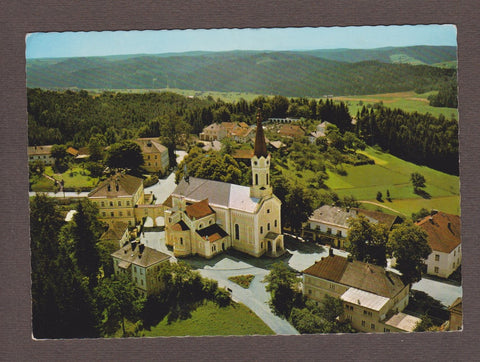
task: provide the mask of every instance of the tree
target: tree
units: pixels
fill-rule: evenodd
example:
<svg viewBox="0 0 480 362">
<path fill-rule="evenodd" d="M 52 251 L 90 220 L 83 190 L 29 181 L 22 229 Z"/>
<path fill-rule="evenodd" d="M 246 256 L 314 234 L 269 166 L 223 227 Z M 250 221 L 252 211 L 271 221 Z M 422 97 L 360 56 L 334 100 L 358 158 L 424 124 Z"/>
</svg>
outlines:
<svg viewBox="0 0 480 362">
<path fill-rule="evenodd" d="M 173 167 L 177 165 L 175 151 L 177 147 L 182 141 L 182 135 L 188 135 L 190 131 L 190 126 L 181 118 L 177 115 L 171 114 L 170 115 L 161 117 L 159 120 L 160 122 L 160 130 L 161 136 L 160 138 L 162 142 L 167 148 L 169 152 L 169 164 Z"/>
<path fill-rule="evenodd" d="M 101 279 L 95 290 L 96 299 L 100 310 L 103 311 L 103 320 L 101 328 L 105 334 L 110 334 L 116 331 L 116 330 L 121 323 L 123 336 L 126 336 L 125 323 L 125 319 L 136 319 L 139 315 L 141 306 L 144 302 L 144 298 L 139 296 L 131 280 L 126 275 L 121 275 L 116 278 L 113 277 Z"/>
<path fill-rule="evenodd" d="M 287 222 L 292 229 L 293 232 L 298 230 L 302 227 L 302 223 L 308 220 L 308 217 L 312 214 L 313 210 L 313 200 L 310 194 L 304 191 L 302 187 L 297 185 L 292 187 L 286 199 L 286 204 L 284 210 L 289 210 L 290 212 L 286 212 L 282 213 L 288 215 Z"/>
<path fill-rule="evenodd" d="M 402 281 L 406 284 L 413 284 L 421 279 L 424 262 L 432 251 L 428 243 L 426 232 L 418 226 L 413 224 L 409 219 L 402 224 L 396 225 L 390 233 L 388 238 L 387 249 L 390 255 L 396 259 L 396 267 L 402 274 Z"/>
<path fill-rule="evenodd" d="M 382 266 L 386 266 L 386 247 L 388 236 L 388 232 L 385 225 L 381 224 L 373 224 L 369 222 L 367 218 L 362 215 L 358 216 L 360 217 L 349 219 L 349 228 L 346 239 L 349 244 L 348 250 L 356 260 L 367 262 Z"/>
<path fill-rule="evenodd" d="M 433 329 L 434 329 L 435 326 L 432 321 L 428 314 L 424 314 L 421 318 L 421 319 L 416 325 L 414 331 L 417 332 L 429 331 Z"/>
<path fill-rule="evenodd" d="M 144 163 L 144 161 L 140 146 L 132 141 L 124 141 L 112 145 L 108 151 L 106 160 L 106 164 L 111 168 L 116 169 L 128 169 L 134 172 L 138 172 L 140 168 Z"/>
<path fill-rule="evenodd" d="M 380 191 L 378 191 L 376 196 L 376 200 L 381 202 L 382 200 L 383 195 L 382 194 Z"/>
<path fill-rule="evenodd" d="M 104 148 L 107 144 L 106 140 L 104 135 L 100 134 L 98 134 L 90 137 L 89 144 L 88 144 L 90 156 L 89 159 L 94 162 L 103 160 L 104 154 Z"/>
<path fill-rule="evenodd" d="M 425 187 L 425 183 L 426 181 L 424 176 L 417 172 L 411 173 L 410 180 L 413 186 L 414 190 L 415 193 L 419 193 L 419 191 L 420 189 Z"/>
<path fill-rule="evenodd" d="M 90 286 L 95 286 L 96 284 L 100 266 L 100 258 L 97 244 L 103 230 L 102 225 L 98 220 L 98 208 L 87 199 L 81 199 L 77 205 L 77 212 L 73 217 L 73 223 L 71 229 L 71 236 L 74 247 L 73 250 L 78 266 L 83 275 L 88 277 Z"/>
<path fill-rule="evenodd" d="M 66 152 L 67 148 L 65 145 L 53 145 L 51 149 L 51 157 L 55 159 L 54 164 L 55 168 L 59 171 L 64 171 L 67 167 L 66 161 L 68 153 Z"/>
<path fill-rule="evenodd" d="M 303 298 L 301 293 L 298 288 L 298 281 L 294 272 L 281 262 L 273 264 L 269 274 L 265 276 L 264 281 L 268 283 L 266 287 L 267 292 L 270 292 L 271 297 L 270 301 L 270 305 L 275 314 L 283 316 L 288 318 L 293 307 L 301 304 Z"/>
<path fill-rule="evenodd" d="M 42 176 L 45 170 L 45 163 L 41 160 L 34 160 L 33 162 L 29 163 L 29 173 L 31 178 L 34 177 L 38 177 Z"/>
</svg>

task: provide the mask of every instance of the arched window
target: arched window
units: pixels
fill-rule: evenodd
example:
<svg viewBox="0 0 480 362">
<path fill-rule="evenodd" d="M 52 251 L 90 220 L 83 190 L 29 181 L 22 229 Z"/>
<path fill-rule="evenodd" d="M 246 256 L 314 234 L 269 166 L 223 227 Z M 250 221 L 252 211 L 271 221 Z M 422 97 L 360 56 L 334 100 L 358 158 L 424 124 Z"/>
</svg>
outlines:
<svg viewBox="0 0 480 362">
<path fill-rule="evenodd" d="M 261 226 L 260 229 L 260 234 L 263 234 L 263 226 Z"/>
<path fill-rule="evenodd" d="M 258 174 L 255 174 L 255 185 L 258 185 Z"/>
<path fill-rule="evenodd" d="M 269 182 L 269 175 L 267 172 L 266 177 L 266 183 L 268 186 Z"/>
<path fill-rule="evenodd" d="M 267 230 L 270 231 L 270 223 L 268 223 L 267 226 Z"/>
<path fill-rule="evenodd" d="M 239 240 L 239 225 L 237 224 L 235 224 L 235 239 Z"/>
</svg>

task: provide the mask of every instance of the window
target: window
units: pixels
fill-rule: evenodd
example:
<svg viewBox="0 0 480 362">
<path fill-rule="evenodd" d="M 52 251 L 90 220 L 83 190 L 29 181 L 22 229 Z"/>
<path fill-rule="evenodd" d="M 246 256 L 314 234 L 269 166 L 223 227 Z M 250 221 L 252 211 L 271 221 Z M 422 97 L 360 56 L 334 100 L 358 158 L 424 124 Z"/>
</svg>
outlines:
<svg viewBox="0 0 480 362">
<path fill-rule="evenodd" d="M 114 217 L 114 212 L 111 212 L 110 215 L 112 217 Z"/>
<path fill-rule="evenodd" d="M 102 212 L 102 216 L 106 217 L 104 216 L 106 216 L 106 212 Z"/>
<path fill-rule="evenodd" d="M 274 221 L 274 226 L 277 227 L 277 220 Z"/>
<path fill-rule="evenodd" d="M 439 267 L 434 267 L 434 271 L 435 273 L 439 273 Z"/>
<path fill-rule="evenodd" d="M 126 201 L 126 205 L 129 206 L 130 206 L 130 201 Z"/>
<path fill-rule="evenodd" d="M 144 269 L 140 268 L 139 267 L 140 275 L 143 275 L 143 270 Z"/>
<path fill-rule="evenodd" d="M 456 250 L 454 250 L 454 256 L 456 256 Z"/>
<path fill-rule="evenodd" d="M 371 329 L 374 330 L 375 330 L 375 324 L 372 323 L 371 325 Z"/>
<path fill-rule="evenodd" d="M 118 201 L 118 206 L 121 206 L 121 201 Z"/>
<path fill-rule="evenodd" d="M 390 329 L 386 328 L 384 328 L 384 332 L 390 332 Z"/>
<path fill-rule="evenodd" d="M 330 234 L 331 234 L 332 230 L 331 228 L 327 228 L 327 233 Z"/>
<path fill-rule="evenodd" d="M 137 270 L 136 266 L 134 266 L 134 267 L 134 271 L 136 274 Z"/>
<path fill-rule="evenodd" d="M 112 208 L 114 206 L 113 201 L 110 201 L 109 204 Z"/>
<path fill-rule="evenodd" d="M 270 213 L 270 209 L 267 209 L 267 214 Z"/>
<path fill-rule="evenodd" d="M 183 239 L 184 238 L 180 237 L 180 244 L 183 245 Z"/>
<path fill-rule="evenodd" d="M 267 229 L 269 232 L 270 228 L 270 223 L 268 223 L 267 225 Z"/>
<path fill-rule="evenodd" d="M 255 185 L 258 185 L 258 174 L 255 174 Z"/>
<path fill-rule="evenodd" d="M 102 200 L 101 205 L 103 208 L 105 205 L 105 204 Z"/>
<path fill-rule="evenodd" d="M 239 240 L 239 225 L 237 224 L 235 224 L 235 239 L 238 240 Z"/>
<path fill-rule="evenodd" d="M 123 212 L 121 210 L 119 213 L 120 218 L 121 217 L 123 216 Z"/>
<path fill-rule="evenodd" d="M 439 254 L 435 254 L 435 261 L 439 261 L 440 257 L 440 255 Z"/>
<path fill-rule="evenodd" d="M 363 328 L 364 326 L 365 328 L 365 320 L 362 320 L 361 324 Z"/>
<path fill-rule="evenodd" d="M 143 279 L 141 279 L 141 284 L 143 287 L 144 284 Z"/>
<path fill-rule="evenodd" d="M 312 290 L 310 288 L 308 291 L 309 296 L 310 295 L 312 294 Z"/>
<path fill-rule="evenodd" d="M 263 250 L 263 242 L 261 242 L 261 247 Z"/>
<path fill-rule="evenodd" d="M 127 211 L 127 215 L 130 216 L 131 216 L 131 211 Z"/>
<path fill-rule="evenodd" d="M 335 285 L 334 284 L 330 284 L 330 289 L 335 290 Z"/>
<path fill-rule="evenodd" d="M 342 236 L 342 231 L 340 230 L 337 231 L 337 236 L 341 236 L 340 237 Z"/>
<path fill-rule="evenodd" d="M 202 229 L 203 228 L 203 224 L 201 222 L 199 225 L 199 229 Z"/>
<path fill-rule="evenodd" d="M 157 155 L 155 155 L 155 159 L 157 159 Z"/>
<path fill-rule="evenodd" d="M 263 234 L 263 226 L 261 226 L 260 229 L 260 234 Z"/>
<path fill-rule="evenodd" d="M 138 283 L 138 280 L 136 276 L 135 278 L 135 282 Z"/>
<path fill-rule="evenodd" d="M 266 183 L 268 186 L 269 182 L 269 174 L 266 174 Z"/>
</svg>

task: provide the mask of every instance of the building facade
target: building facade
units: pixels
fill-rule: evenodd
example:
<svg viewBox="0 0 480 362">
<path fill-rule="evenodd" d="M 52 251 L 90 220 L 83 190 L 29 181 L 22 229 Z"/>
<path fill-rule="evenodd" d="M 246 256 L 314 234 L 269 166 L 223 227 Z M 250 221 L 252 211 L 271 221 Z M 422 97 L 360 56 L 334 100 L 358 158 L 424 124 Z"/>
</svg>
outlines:
<svg viewBox="0 0 480 362">
<path fill-rule="evenodd" d="M 54 159 L 51 155 L 51 150 L 52 146 L 50 145 L 47 145 L 43 146 L 29 146 L 28 149 L 28 158 L 29 162 L 33 162 L 38 160 L 42 161 L 45 165 L 53 165 L 54 161 Z"/>
<path fill-rule="evenodd" d="M 303 272 L 303 294 L 308 298 L 321 303 L 326 295 L 342 299 L 344 307 L 344 313 L 340 318 L 349 320 L 353 328 L 362 332 L 388 332 L 413 331 L 416 325 L 421 319 L 402 313 L 403 309 L 408 305 L 409 297 L 409 286 L 403 284 L 398 274 L 386 270 L 382 267 L 348 259 L 334 254 L 330 251 L 330 255 L 317 262 Z"/>
<path fill-rule="evenodd" d="M 453 215 L 438 211 L 433 211 L 432 215 L 425 217 L 416 224 L 423 229 L 428 235 L 427 240 L 432 250 L 425 263 L 427 266 L 427 274 L 433 275 L 444 278 L 448 278 L 461 264 L 462 257 L 461 240 L 461 233 L 460 216 Z"/>
<path fill-rule="evenodd" d="M 251 160 L 252 174 L 252 186 L 249 187 L 222 182 L 189 177 L 182 179 L 172 194 L 171 203 L 172 207 L 165 211 L 166 244 L 173 246 L 175 256 L 182 256 L 196 254 L 209 258 L 229 248 L 235 249 L 256 257 L 264 255 L 275 257 L 284 253 L 283 235 L 281 233 L 281 201 L 273 194 L 270 182 L 270 156 L 267 151 L 263 129 L 258 117 L 254 153 Z"/>
<path fill-rule="evenodd" d="M 162 286 L 158 278 L 158 272 L 162 263 L 169 262 L 171 256 L 146 246 L 137 242 L 132 242 L 111 254 L 113 261 L 115 275 L 125 275 L 131 279 L 139 293 L 143 295 L 157 294 L 161 290 Z"/>
<path fill-rule="evenodd" d="M 200 140 L 207 141 L 212 141 L 216 140 L 220 141 L 224 138 L 227 137 L 227 130 L 224 126 L 223 124 L 213 123 L 203 129 L 203 130 L 199 135 Z"/>
<path fill-rule="evenodd" d="M 115 222 L 123 222 L 130 226 L 134 226 L 141 220 L 136 215 L 136 210 L 138 206 L 144 204 L 145 199 L 144 195 L 143 180 L 134 176 L 122 174 L 116 174 L 103 181 L 93 190 L 88 195 L 89 200 L 95 204 L 99 210 L 99 220 L 111 224 Z"/>
<path fill-rule="evenodd" d="M 165 172 L 169 167 L 169 160 L 168 149 L 159 142 L 157 138 L 139 138 L 134 141 L 140 146 L 144 160 L 143 168 L 148 172 Z"/>
</svg>

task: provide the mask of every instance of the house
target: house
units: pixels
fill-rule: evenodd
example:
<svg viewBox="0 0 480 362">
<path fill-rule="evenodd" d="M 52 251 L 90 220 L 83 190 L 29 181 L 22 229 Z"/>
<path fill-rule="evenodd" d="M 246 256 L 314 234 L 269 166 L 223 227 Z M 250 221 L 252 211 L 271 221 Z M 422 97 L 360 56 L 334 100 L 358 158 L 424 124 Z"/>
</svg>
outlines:
<svg viewBox="0 0 480 362">
<path fill-rule="evenodd" d="M 256 257 L 263 255 L 275 257 L 284 253 L 283 235 L 281 233 L 281 202 L 273 193 L 270 183 L 270 164 L 271 158 L 267 151 L 262 127 L 258 116 L 254 152 L 251 158 L 252 176 L 252 183 L 251 187 L 190 177 L 182 179 L 172 194 L 168 203 L 172 207 L 165 211 L 165 222 L 166 244 L 173 246 L 174 256 L 184 256 L 196 254 L 209 258 L 229 248 L 235 249 Z"/>
<path fill-rule="evenodd" d="M 269 149 L 274 151 L 279 150 L 282 148 L 286 147 L 286 145 L 282 142 L 278 140 L 279 141 L 271 141 L 267 143 L 267 146 Z"/>
<path fill-rule="evenodd" d="M 427 241 L 432 250 L 425 263 L 427 266 L 427 274 L 433 275 L 444 278 L 448 278 L 461 264 L 462 255 L 461 248 L 461 233 L 460 216 L 448 214 L 440 211 L 433 211 L 431 215 L 426 217 L 418 222 L 416 224 L 428 234 Z"/>
<path fill-rule="evenodd" d="M 335 206 L 324 205 L 315 210 L 309 218 L 302 231 L 302 236 L 316 241 L 320 239 L 328 239 L 330 243 L 338 248 L 343 249 L 348 247 L 345 239 L 349 229 L 349 220 L 356 218 L 360 215 L 365 216 L 370 223 L 380 223 L 386 225 L 389 231 L 400 220 L 397 216 L 383 213 L 378 211 L 374 211 L 357 208 L 343 208 Z"/>
<path fill-rule="evenodd" d="M 161 289 L 161 284 L 157 277 L 158 272 L 162 263 L 169 262 L 171 256 L 146 246 L 137 242 L 131 242 L 115 252 L 111 254 L 113 261 L 115 275 L 126 275 L 131 279 L 139 293 L 145 296 L 158 293 Z"/>
<path fill-rule="evenodd" d="M 115 242 L 118 246 L 120 248 L 125 245 L 125 243 L 130 239 L 130 235 L 127 223 L 120 221 L 114 221 L 109 225 L 107 230 L 100 236 L 100 241 L 106 242 L 110 241 Z"/>
<path fill-rule="evenodd" d="M 330 248 L 330 254 L 303 271 L 303 293 L 307 298 L 317 302 L 322 302 L 326 295 L 342 299 L 344 307 L 343 320 L 349 320 L 353 328 L 361 332 L 392 332 L 413 331 L 420 319 L 400 312 L 408 305 L 409 297 L 409 286 L 404 284 L 398 274 L 389 271 L 382 267 L 348 259 L 334 254 Z"/>
<path fill-rule="evenodd" d="M 302 127 L 298 125 L 287 124 L 283 124 L 278 131 L 278 134 L 281 136 L 291 138 L 300 138 L 304 136 L 305 136 L 305 129 Z"/>
<path fill-rule="evenodd" d="M 99 220 L 112 224 L 117 221 L 125 222 L 130 226 L 134 226 L 142 219 L 136 216 L 136 209 L 140 204 L 144 204 L 144 195 L 143 180 L 134 176 L 122 174 L 115 174 L 102 182 L 93 190 L 88 195 L 89 200 L 95 204 L 99 210 Z"/>
<path fill-rule="evenodd" d="M 224 138 L 227 137 L 227 130 L 223 124 L 214 123 L 204 128 L 202 132 L 199 134 L 200 140 L 209 141 L 216 141 L 214 140 L 220 141 Z"/>
<path fill-rule="evenodd" d="M 68 147 L 66 150 L 67 154 L 68 154 L 74 157 L 75 159 L 78 155 L 79 151 L 76 149 L 72 147 Z"/>
<path fill-rule="evenodd" d="M 325 136 L 327 129 L 329 125 L 333 125 L 329 122 L 325 121 L 317 125 L 316 130 L 316 131 L 322 133 L 324 137 Z"/>
<path fill-rule="evenodd" d="M 235 160 L 239 162 L 243 162 L 247 164 L 250 164 L 250 161 L 253 156 L 253 150 L 249 149 L 237 149 L 233 151 L 232 156 Z"/>
<path fill-rule="evenodd" d="M 80 160 L 84 160 L 90 157 L 90 151 L 88 146 L 86 147 L 80 147 L 76 156 L 75 155 L 75 159 Z"/>
<path fill-rule="evenodd" d="M 226 129 L 227 137 L 233 138 L 237 142 L 241 143 L 245 143 L 251 140 L 255 137 L 255 133 L 249 125 L 244 122 L 222 122 L 222 126 Z"/>
<path fill-rule="evenodd" d="M 448 325 L 448 330 L 452 331 L 461 330 L 463 326 L 463 308 L 462 297 L 458 297 L 452 304 L 448 309 L 450 313 L 450 315 Z"/>
<path fill-rule="evenodd" d="M 42 161 L 45 165 L 53 165 L 54 161 L 54 157 L 51 157 L 51 152 L 52 146 L 50 145 L 47 145 L 43 146 L 29 146 L 28 149 L 28 158 L 29 162 L 32 162 L 38 160 Z"/>
<path fill-rule="evenodd" d="M 169 158 L 168 149 L 159 142 L 157 138 L 139 138 L 134 141 L 140 146 L 142 154 L 144 159 L 144 163 L 143 168 L 148 172 L 165 172 L 169 167 Z"/>
<path fill-rule="evenodd" d="M 308 138 L 308 139 L 311 144 L 314 144 L 316 142 L 317 138 L 321 137 L 325 137 L 325 134 L 323 132 L 317 131 L 316 131 L 309 133 Z"/>
</svg>

